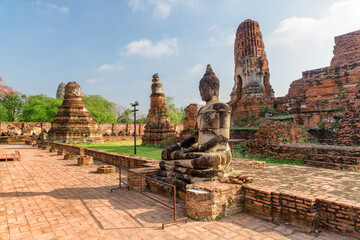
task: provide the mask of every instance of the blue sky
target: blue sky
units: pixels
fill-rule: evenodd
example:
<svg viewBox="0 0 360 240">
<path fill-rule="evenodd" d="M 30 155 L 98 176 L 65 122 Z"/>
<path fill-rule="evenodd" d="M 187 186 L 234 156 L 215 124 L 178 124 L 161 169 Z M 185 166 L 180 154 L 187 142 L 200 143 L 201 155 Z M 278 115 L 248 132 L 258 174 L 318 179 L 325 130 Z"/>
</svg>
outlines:
<svg viewBox="0 0 360 240">
<path fill-rule="evenodd" d="M 235 31 L 240 23 L 249 18 L 258 21 L 263 35 L 270 68 L 270 81 L 277 97 L 286 95 L 291 82 L 300 78 L 303 71 L 328 66 L 331 59 L 335 36 L 360 29 L 360 0 L 245 0 L 84 0 L 34 1 L 0 0 L 0 76 L 16 90 L 29 95 L 44 94 L 53 97 L 60 82 L 76 81 L 81 85 L 83 94 L 98 94 L 126 108 L 134 100 L 139 100 L 141 113 L 147 113 L 150 104 L 149 99 L 152 75 L 158 72 L 166 95 L 174 97 L 176 105 L 184 107 L 191 103 L 201 103 L 197 85 L 205 70 L 206 64 L 210 63 L 220 80 L 220 99 L 225 102 L 229 101 L 233 83 L 234 65 L 233 48 Z"/>
</svg>

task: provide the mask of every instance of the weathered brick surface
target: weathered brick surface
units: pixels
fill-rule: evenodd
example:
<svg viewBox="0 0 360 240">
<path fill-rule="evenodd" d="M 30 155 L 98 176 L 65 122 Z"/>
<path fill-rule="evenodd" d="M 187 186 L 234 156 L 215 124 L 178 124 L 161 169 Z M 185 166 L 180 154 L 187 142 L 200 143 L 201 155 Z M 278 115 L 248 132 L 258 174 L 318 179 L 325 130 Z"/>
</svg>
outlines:
<svg viewBox="0 0 360 240">
<path fill-rule="evenodd" d="M 351 202 L 347 203 L 337 202 L 320 198 L 311 197 L 267 190 L 257 186 L 247 185 L 242 186 L 230 184 L 224 184 L 217 182 L 202 184 L 192 184 L 187 186 L 186 199 L 186 212 L 189 217 L 199 220 L 204 220 L 211 221 L 230 214 L 235 212 L 245 212 L 250 213 L 270 221 L 285 222 L 310 229 L 316 229 L 323 228 L 349 236 L 354 237 L 360 237 L 360 231 L 358 228 L 360 220 L 360 207 Z"/>
<path fill-rule="evenodd" d="M 190 104 L 184 109 L 185 113 L 185 116 L 183 126 L 183 130 L 180 135 L 180 137 L 184 139 L 194 134 L 194 132 L 196 124 L 197 114 L 198 116 L 199 105 L 197 104 Z"/>
<path fill-rule="evenodd" d="M 222 183 L 218 182 L 200 182 L 202 183 L 189 184 L 186 188 L 186 212 L 188 217 L 198 220 L 206 220 L 208 221 L 217 220 L 224 216 L 238 212 L 242 212 L 242 194 L 240 190 L 241 186 L 239 185 Z"/>
<path fill-rule="evenodd" d="M 65 87 L 65 92 L 64 99 L 61 106 L 58 109 L 58 111 L 54 118 L 54 120 L 51 124 L 51 128 L 48 133 L 50 140 L 54 141 L 65 142 L 69 142 L 73 141 L 77 142 L 100 141 L 102 136 L 100 131 L 98 123 L 94 121 L 91 115 L 87 110 L 82 100 L 81 91 L 79 84 L 75 82 L 69 82 Z"/>
<path fill-rule="evenodd" d="M 27 141 L 35 141 L 35 139 L 36 138 L 27 136 L 21 135 L 17 135 L 19 136 L 0 136 L 0 143 L 25 143 Z"/>
<path fill-rule="evenodd" d="M 52 151 L 65 150 L 74 153 L 78 155 L 86 155 L 92 157 L 96 160 L 102 161 L 109 164 L 117 166 L 121 166 L 129 168 L 138 168 L 146 166 L 150 166 L 154 165 L 159 161 L 143 157 L 127 155 L 123 154 L 113 153 L 100 150 L 90 149 L 83 147 L 67 144 L 52 142 L 44 142 L 50 146 L 51 146 Z"/>
<path fill-rule="evenodd" d="M 296 113 L 297 116 L 294 116 L 298 122 L 308 128 L 318 127 L 323 122 L 329 127 L 337 121 L 336 118 L 337 115 L 342 115 L 346 107 L 348 100 L 351 99 L 356 91 L 356 85 L 360 83 L 360 52 L 359 48 L 360 38 L 360 30 L 350 33 L 335 37 L 334 56 L 329 67 L 321 68 L 302 72 L 302 78 L 293 82 L 290 87 L 287 97 L 289 100 L 289 107 L 291 112 Z"/>
<path fill-rule="evenodd" d="M 91 167 L 77 167 L 72 165 L 77 161 L 63 161 L 60 156 L 48 153 L 36 148 L 21 144 L 22 145 L 0 145 L 0 152 L 8 152 L 15 148 L 20 148 L 24 156 L 21 162 L 9 162 L 0 164 L 0 239 L 77 239 L 191 239 L 305 239 L 350 240 L 349 238 L 327 231 L 321 231 L 317 233 L 305 232 L 301 229 L 283 224 L 275 224 L 244 213 L 240 213 L 217 221 L 209 222 L 194 221 L 189 219 L 187 224 L 180 222 L 168 225 L 162 231 L 161 223 L 173 220 L 172 211 L 135 191 L 128 191 L 125 187 L 110 193 L 110 189 L 119 184 L 118 173 L 98 174 L 93 173 L 101 162 L 97 162 Z M 177 201 L 177 218 L 185 217 L 185 204 L 181 201 Z M 148 192 L 150 196 L 156 197 L 165 203 L 170 204 L 172 199 Z M 122 180 L 126 180 L 124 175 Z"/>
<path fill-rule="evenodd" d="M 260 111 L 266 106 L 272 106 L 274 99 L 274 92 L 270 84 L 270 76 L 267 58 L 261 32 L 260 31 L 260 27 L 258 22 L 248 19 L 241 23 L 237 29 L 234 47 L 235 73 L 234 80 L 235 82 L 233 90 L 231 94 L 231 100 L 229 103 L 232 109 L 232 115 L 231 120 L 233 124 L 239 124 L 245 121 L 246 118 L 254 118 L 260 116 Z"/>
<path fill-rule="evenodd" d="M 142 136 L 142 140 L 144 144 L 154 144 L 158 145 L 162 140 L 169 138 L 173 138 L 177 136 L 174 126 L 170 121 L 170 116 L 165 103 L 165 95 L 162 90 L 162 85 L 159 81 L 159 76 L 156 74 L 154 74 L 153 79 L 153 83 L 151 87 L 152 93 L 150 97 L 150 108 L 147 117 L 147 123 L 144 130 L 144 135 Z"/>
</svg>

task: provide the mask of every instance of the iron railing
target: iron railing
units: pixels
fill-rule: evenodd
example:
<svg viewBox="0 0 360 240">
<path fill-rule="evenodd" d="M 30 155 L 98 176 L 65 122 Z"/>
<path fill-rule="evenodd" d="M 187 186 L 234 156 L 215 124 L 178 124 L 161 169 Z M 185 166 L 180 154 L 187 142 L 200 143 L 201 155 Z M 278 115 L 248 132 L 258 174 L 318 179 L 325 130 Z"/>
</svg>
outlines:
<svg viewBox="0 0 360 240">
<path fill-rule="evenodd" d="M 166 222 L 162 223 L 162 228 L 163 230 L 165 225 L 185 220 L 185 223 L 187 223 L 187 218 L 185 218 L 177 219 L 176 210 L 176 186 L 158 180 L 142 174 L 133 171 L 127 168 L 120 166 L 119 167 L 119 187 L 117 188 L 112 188 L 111 191 L 122 188 L 122 183 L 126 185 L 128 188 L 128 190 L 132 189 L 153 200 L 173 210 L 173 216 L 174 220 L 169 222 Z M 143 178 L 147 179 L 148 181 L 152 181 L 172 188 L 173 190 L 173 206 L 167 204 L 161 201 L 160 200 L 148 195 L 143 192 Z M 122 180 L 122 170 L 124 170 L 133 174 L 141 176 L 140 177 L 140 190 Z"/>
</svg>

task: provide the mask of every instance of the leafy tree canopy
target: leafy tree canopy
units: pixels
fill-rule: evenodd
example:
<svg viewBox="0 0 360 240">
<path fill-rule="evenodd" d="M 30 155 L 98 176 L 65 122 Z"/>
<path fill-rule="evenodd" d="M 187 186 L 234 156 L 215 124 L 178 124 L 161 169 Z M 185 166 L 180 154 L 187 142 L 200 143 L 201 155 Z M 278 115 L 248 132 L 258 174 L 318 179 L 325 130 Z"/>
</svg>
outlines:
<svg viewBox="0 0 360 240">
<path fill-rule="evenodd" d="M 22 113 L 22 108 L 25 103 L 26 99 L 26 95 L 18 93 L 19 92 L 8 92 L 10 93 L 5 93 L 1 96 L 0 97 L 0 120 L 3 121 L 8 122 L 12 122 L 19 121 Z"/>
<path fill-rule="evenodd" d="M 183 124 L 183 123 L 185 116 L 185 112 L 183 107 L 177 108 L 174 103 L 174 98 L 169 96 L 166 96 L 165 99 L 165 103 L 170 115 L 170 119 L 171 123 L 176 124 Z"/>
<path fill-rule="evenodd" d="M 118 111 L 118 115 L 117 122 L 120 123 L 133 123 L 133 116 L 132 112 L 130 108 L 125 108 L 120 106 Z"/>
<path fill-rule="evenodd" d="M 101 96 L 99 95 L 83 95 L 82 98 L 86 108 L 91 113 L 93 118 L 96 122 L 103 123 L 116 123 L 117 121 L 117 117 L 116 104 L 107 100 Z"/>
<path fill-rule="evenodd" d="M 21 118 L 22 123 L 23 122 L 52 122 L 58 110 L 58 108 L 62 103 L 62 99 L 55 99 L 42 94 L 40 95 L 33 95 L 29 97 L 28 97 L 27 101 L 23 106 Z"/>
</svg>

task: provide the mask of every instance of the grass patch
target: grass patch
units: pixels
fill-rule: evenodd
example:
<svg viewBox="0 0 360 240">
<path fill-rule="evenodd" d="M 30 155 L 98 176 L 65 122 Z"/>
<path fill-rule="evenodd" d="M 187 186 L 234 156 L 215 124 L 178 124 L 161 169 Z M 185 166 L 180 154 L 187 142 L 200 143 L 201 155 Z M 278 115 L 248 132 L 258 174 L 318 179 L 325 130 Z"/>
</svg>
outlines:
<svg viewBox="0 0 360 240">
<path fill-rule="evenodd" d="M 232 152 L 232 157 L 235 158 L 240 158 L 249 160 L 264 161 L 265 161 L 267 166 L 281 165 L 285 164 L 290 165 L 304 166 L 304 162 L 301 160 L 280 159 L 277 159 L 271 156 L 248 156 L 246 152 L 246 145 L 238 145 L 236 146 L 235 146 L 233 151 Z"/>
<path fill-rule="evenodd" d="M 130 155 L 135 155 L 134 152 L 134 141 L 132 140 L 128 140 L 124 141 L 110 141 L 102 143 L 92 144 L 77 144 L 77 145 L 86 147 L 90 149 L 96 149 L 105 151 L 118 153 Z M 141 140 L 137 140 L 137 152 L 136 156 L 138 156 L 161 160 L 161 153 L 163 149 L 161 147 L 153 145 L 141 145 Z"/>
<path fill-rule="evenodd" d="M 281 159 L 277 159 L 273 157 L 265 156 L 249 157 L 245 157 L 241 154 L 236 154 L 236 153 L 231 157 L 236 158 L 240 158 L 249 160 L 264 161 L 266 162 L 266 166 L 283 165 L 285 164 L 290 165 L 304 166 L 304 162 L 301 160 L 297 160 Z"/>
</svg>

